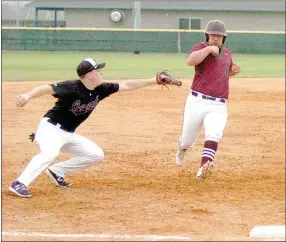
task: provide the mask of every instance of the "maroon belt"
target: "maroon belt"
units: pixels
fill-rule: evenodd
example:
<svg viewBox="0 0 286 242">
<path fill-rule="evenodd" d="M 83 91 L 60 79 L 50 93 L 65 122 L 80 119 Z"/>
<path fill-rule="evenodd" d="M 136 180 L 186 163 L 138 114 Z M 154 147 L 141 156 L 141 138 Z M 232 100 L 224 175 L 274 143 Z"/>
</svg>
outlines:
<svg viewBox="0 0 286 242">
<path fill-rule="evenodd" d="M 226 103 L 226 100 L 221 98 L 217 98 L 209 96 L 202 94 L 202 98 L 206 100 L 218 101 L 224 103 Z M 199 94 L 197 92 L 193 91 L 191 93 L 192 95 L 197 97 Z"/>
</svg>

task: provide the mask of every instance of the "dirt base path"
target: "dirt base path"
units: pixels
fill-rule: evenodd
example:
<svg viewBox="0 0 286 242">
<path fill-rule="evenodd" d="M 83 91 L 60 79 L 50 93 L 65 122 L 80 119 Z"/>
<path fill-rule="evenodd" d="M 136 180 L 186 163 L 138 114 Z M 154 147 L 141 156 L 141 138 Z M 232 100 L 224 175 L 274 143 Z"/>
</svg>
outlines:
<svg viewBox="0 0 286 242">
<path fill-rule="evenodd" d="M 204 140 L 202 131 L 194 148 L 188 155 L 186 164 L 178 167 L 175 163 L 175 154 L 177 147 L 177 141 L 181 131 L 184 103 L 190 87 L 190 80 L 185 80 L 182 88 L 172 87 L 168 90 L 155 85 L 134 91 L 114 94 L 98 105 L 95 111 L 85 123 L 76 131 L 96 142 L 105 152 L 105 160 L 100 164 L 67 176 L 67 180 L 72 182 L 73 186 L 69 188 L 55 187 L 43 172 L 30 186 L 30 190 L 33 195 L 32 199 L 22 199 L 9 194 L 8 185 L 22 172 L 30 159 L 39 151 L 38 146 L 28 140 L 28 135 L 35 130 L 40 119 L 56 100 L 51 95 L 34 100 L 24 108 L 15 108 L 15 100 L 17 95 L 39 85 L 39 82 L 12 83 L 2 83 L 2 232 L 33 232 L 59 234 L 162 235 L 177 236 L 187 236 L 195 240 L 249 240 L 248 234 L 255 225 L 285 225 L 285 79 L 231 79 L 228 108 L 229 116 L 227 126 L 216 156 L 216 173 L 202 184 L 196 184 L 195 176 L 200 163 L 200 158 Z M 80 240 L 82 238 L 16 237 L 3 235 L 2 240 Z M 56 161 L 60 161 L 70 156 L 62 153 Z M 82 240 L 104 240 L 87 238 Z"/>
</svg>

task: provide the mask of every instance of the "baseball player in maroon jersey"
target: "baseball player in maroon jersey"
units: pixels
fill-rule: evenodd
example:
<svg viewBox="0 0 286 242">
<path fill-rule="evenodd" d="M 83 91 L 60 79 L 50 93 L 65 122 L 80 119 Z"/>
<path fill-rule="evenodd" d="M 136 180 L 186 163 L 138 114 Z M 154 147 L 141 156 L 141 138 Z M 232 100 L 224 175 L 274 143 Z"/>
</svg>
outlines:
<svg viewBox="0 0 286 242">
<path fill-rule="evenodd" d="M 176 156 L 176 164 L 183 164 L 187 150 L 193 145 L 197 137 L 202 126 L 204 125 L 205 133 L 205 140 L 202 152 L 201 164 L 196 176 L 196 179 L 199 183 L 213 173 L 214 167 L 214 158 L 217 151 L 218 144 L 223 135 L 223 131 L 226 125 L 227 119 L 227 104 L 229 92 L 229 77 L 235 75 L 240 72 L 240 66 L 232 62 L 232 54 L 230 50 L 224 47 L 225 40 L 227 35 L 224 23 L 218 20 L 212 20 L 207 24 L 205 32 L 205 42 L 200 42 L 194 45 L 190 51 L 186 61 L 187 65 L 195 67 L 195 73 L 190 92 L 186 100 L 184 111 L 184 118 L 183 122 L 182 133 L 179 139 L 179 144 Z"/>
<path fill-rule="evenodd" d="M 40 152 L 34 156 L 20 176 L 9 186 L 9 190 L 13 193 L 21 197 L 30 197 L 32 196 L 27 187 L 45 170 L 50 179 L 58 186 L 67 187 L 72 185 L 64 179 L 66 175 L 81 169 L 83 169 L 95 164 L 104 159 L 104 152 L 96 143 L 74 132 L 78 126 L 88 118 L 99 102 L 113 93 L 141 88 L 153 84 L 158 84 L 156 78 L 159 74 L 153 78 L 146 80 L 131 80 L 118 83 L 101 83 L 101 69 L 106 65 L 90 58 L 86 58 L 77 67 L 77 73 L 80 78 L 76 80 L 64 81 L 55 84 L 43 85 L 37 87 L 31 91 L 18 96 L 16 106 L 21 107 L 25 106 L 31 99 L 47 94 L 51 94 L 58 99 L 53 108 L 48 111 L 41 120 L 38 127 L 34 138 L 40 147 Z M 50 165 L 58 155 L 60 151 L 75 154 L 73 158 L 55 164 L 51 166 Z"/>
</svg>

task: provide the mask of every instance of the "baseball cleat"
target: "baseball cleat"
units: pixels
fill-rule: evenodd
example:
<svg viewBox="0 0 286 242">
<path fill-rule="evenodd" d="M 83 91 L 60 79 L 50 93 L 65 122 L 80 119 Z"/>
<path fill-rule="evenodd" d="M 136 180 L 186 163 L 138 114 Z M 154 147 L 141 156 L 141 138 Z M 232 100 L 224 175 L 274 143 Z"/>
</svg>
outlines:
<svg viewBox="0 0 286 242">
<path fill-rule="evenodd" d="M 13 181 L 11 185 L 9 187 L 9 191 L 10 191 L 18 196 L 28 198 L 32 196 L 29 192 L 26 186 L 22 183 L 16 180 L 14 181 Z"/>
<path fill-rule="evenodd" d="M 207 178 L 212 175 L 212 174 L 214 171 L 214 163 L 209 161 L 204 164 L 204 165 L 200 167 L 197 173 L 196 178 L 197 182 L 202 182 Z"/>
<path fill-rule="evenodd" d="M 50 179 L 58 186 L 64 187 L 68 187 L 71 186 L 71 183 L 65 181 L 63 177 L 59 176 L 53 172 L 49 169 L 47 169 L 46 172 Z"/>
<path fill-rule="evenodd" d="M 176 164 L 181 165 L 184 163 L 184 159 L 187 152 L 187 149 L 181 149 L 180 146 L 179 146 L 176 153 Z"/>
</svg>

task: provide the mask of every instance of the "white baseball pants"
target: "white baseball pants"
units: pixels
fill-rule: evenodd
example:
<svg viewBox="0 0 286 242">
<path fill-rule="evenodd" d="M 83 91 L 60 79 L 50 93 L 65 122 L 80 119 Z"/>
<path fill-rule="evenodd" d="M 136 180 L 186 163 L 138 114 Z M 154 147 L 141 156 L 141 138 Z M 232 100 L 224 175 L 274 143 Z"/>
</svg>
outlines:
<svg viewBox="0 0 286 242">
<path fill-rule="evenodd" d="M 203 125 L 205 129 L 205 140 L 208 140 L 218 142 L 220 141 L 223 135 L 223 131 L 226 125 L 227 121 L 227 104 L 217 101 L 202 99 L 202 95 L 194 96 L 190 93 L 186 100 L 184 111 L 184 116 L 182 134 L 180 137 L 179 142 L 181 148 L 186 149 L 192 146 L 196 140 L 198 136 L 199 132 Z"/>
<path fill-rule="evenodd" d="M 48 118 L 43 118 L 40 123 L 37 129 L 35 139 L 40 147 L 40 153 L 34 156 L 17 180 L 21 182 L 27 186 L 39 176 L 55 159 L 59 155 L 60 151 L 75 154 L 76 156 L 63 162 L 57 163 L 48 168 L 58 175 L 64 177 L 66 174 L 74 172 L 80 169 L 86 168 L 104 159 L 104 152 L 100 147 L 90 140 L 75 133 L 71 133 L 60 129 L 60 125 L 54 125 L 48 122 L 47 123 Z"/>
</svg>

